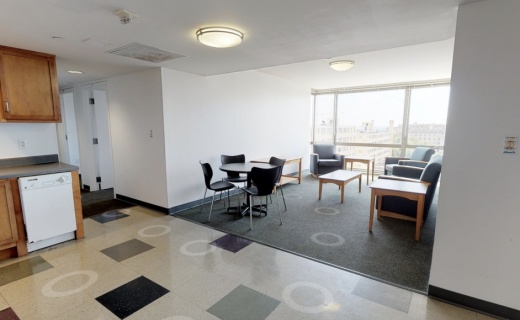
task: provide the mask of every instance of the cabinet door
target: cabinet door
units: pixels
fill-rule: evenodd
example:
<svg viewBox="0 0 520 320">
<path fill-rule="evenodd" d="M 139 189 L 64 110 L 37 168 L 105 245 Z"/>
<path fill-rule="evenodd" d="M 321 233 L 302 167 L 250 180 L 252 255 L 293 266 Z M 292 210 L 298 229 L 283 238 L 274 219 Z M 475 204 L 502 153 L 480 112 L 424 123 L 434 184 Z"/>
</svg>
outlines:
<svg viewBox="0 0 520 320">
<path fill-rule="evenodd" d="M 9 245 L 15 246 L 18 239 L 17 226 L 16 224 L 14 208 L 10 182 L 7 180 L 0 180 L 0 248 L 4 246 L 9 247 Z"/>
<path fill-rule="evenodd" d="M 0 82 L 2 101 L 3 119 L 6 121 L 30 122 L 34 121 L 43 122 L 56 122 L 61 121 L 59 106 L 59 95 L 57 81 L 56 68 L 54 56 L 33 54 L 22 51 L 10 50 L 2 49 L 0 56 Z"/>
</svg>

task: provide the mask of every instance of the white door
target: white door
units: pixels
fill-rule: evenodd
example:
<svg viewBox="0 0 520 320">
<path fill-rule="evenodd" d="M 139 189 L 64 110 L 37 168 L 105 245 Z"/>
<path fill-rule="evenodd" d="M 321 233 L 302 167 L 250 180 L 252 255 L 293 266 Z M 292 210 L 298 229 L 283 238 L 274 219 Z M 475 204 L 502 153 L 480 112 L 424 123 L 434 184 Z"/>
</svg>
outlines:
<svg viewBox="0 0 520 320">
<path fill-rule="evenodd" d="M 60 161 L 66 163 L 80 167 L 80 160 L 79 149 L 78 136 L 74 104 L 74 96 L 72 91 L 60 93 L 60 99 L 62 122 L 57 124 L 59 155 Z"/>
<path fill-rule="evenodd" d="M 101 177 L 99 184 L 101 189 L 108 189 L 114 187 L 114 175 L 110 130 L 109 122 L 108 99 L 106 90 L 103 88 L 93 88 L 92 95 L 94 104 L 90 104 L 93 109 L 92 116 L 94 138 L 98 141 L 94 146 L 98 171 L 98 177 Z"/>
</svg>

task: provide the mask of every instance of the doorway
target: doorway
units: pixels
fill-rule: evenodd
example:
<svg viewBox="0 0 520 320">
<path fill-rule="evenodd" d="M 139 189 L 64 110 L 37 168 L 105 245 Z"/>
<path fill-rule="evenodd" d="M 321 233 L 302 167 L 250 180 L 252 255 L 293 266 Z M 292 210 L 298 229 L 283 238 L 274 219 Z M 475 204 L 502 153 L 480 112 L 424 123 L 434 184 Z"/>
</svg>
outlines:
<svg viewBox="0 0 520 320">
<path fill-rule="evenodd" d="M 102 190 L 114 188 L 114 176 L 112 150 L 109 121 L 108 98 L 105 82 L 82 86 L 82 106 L 87 109 L 85 122 L 90 124 L 90 130 L 91 136 L 89 141 L 92 141 L 92 149 L 93 153 L 90 158 L 93 164 L 93 178 L 91 182 L 90 191 Z"/>
<path fill-rule="evenodd" d="M 80 167 L 80 171 L 81 173 L 80 158 L 77 124 L 76 117 L 74 99 L 74 94 L 72 89 L 67 89 L 60 92 L 60 104 L 62 119 L 62 123 L 57 123 L 58 145 L 60 161 L 69 164 Z"/>
</svg>

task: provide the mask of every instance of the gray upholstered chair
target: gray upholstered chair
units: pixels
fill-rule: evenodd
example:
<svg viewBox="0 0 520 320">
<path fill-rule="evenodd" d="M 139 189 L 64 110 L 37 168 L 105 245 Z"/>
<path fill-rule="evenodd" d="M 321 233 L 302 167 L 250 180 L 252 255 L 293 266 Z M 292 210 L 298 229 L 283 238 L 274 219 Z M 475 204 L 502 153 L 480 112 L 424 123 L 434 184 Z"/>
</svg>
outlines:
<svg viewBox="0 0 520 320">
<path fill-rule="evenodd" d="M 388 179 L 410 181 L 421 181 L 430 183 L 425 198 L 423 216 L 423 222 L 427 217 L 431 204 L 435 194 L 441 171 L 442 163 L 442 155 L 437 155 L 432 157 L 424 168 L 415 166 L 395 165 L 393 168 L 391 176 L 380 176 L 381 179 Z M 417 201 L 413 201 L 402 197 L 390 196 L 384 196 L 382 200 L 381 208 L 383 216 L 385 212 L 387 212 L 399 215 L 395 217 L 408 220 L 416 219 L 417 209 Z"/>
<path fill-rule="evenodd" d="M 399 162 L 405 160 L 410 160 L 419 161 L 423 162 L 424 168 L 432 156 L 435 152 L 435 150 L 431 148 L 423 147 L 416 147 L 409 158 L 397 157 L 385 157 L 384 175 L 392 175 L 393 167 L 396 165 L 401 164 L 405 165 L 403 161 L 403 163 Z"/>
<path fill-rule="evenodd" d="M 313 147 L 313 152 L 310 156 L 310 171 L 312 175 L 316 177 L 316 176 L 329 173 L 339 169 L 344 169 L 344 155 L 338 154 L 335 153 L 335 146 L 331 144 L 314 144 Z"/>
</svg>

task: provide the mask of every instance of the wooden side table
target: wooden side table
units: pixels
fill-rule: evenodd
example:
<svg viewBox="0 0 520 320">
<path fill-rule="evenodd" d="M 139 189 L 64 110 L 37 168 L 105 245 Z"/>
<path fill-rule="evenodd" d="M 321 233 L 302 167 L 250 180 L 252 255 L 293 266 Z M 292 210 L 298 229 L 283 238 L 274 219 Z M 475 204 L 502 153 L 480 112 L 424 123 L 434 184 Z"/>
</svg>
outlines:
<svg viewBox="0 0 520 320">
<path fill-rule="evenodd" d="M 415 182 L 386 179 L 379 179 L 370 185 L 371 193 L 369 227 L 369 232 L 372 232 L 374 210 L 375 198 L 379 197 L 378 201 L 377 216 L 378 220 L 382 216 L 386 216 L 394 218 L 398 218 L 412 221 L 416 221 L 415 240 L 419 242 L 420 232 L 423 221 L 424 202 L 429 183 L 419 181 Z M 385 196 L 394 196 L 403 197 L 410 200 L 417 201 L 417 214 L 415 219 L 410 217 L 394 213 L 386 212 L 382 213 L 381 208 L 382 198 Z"/>
<path fill-rule="evenodd" d="M 282 176 L 279 183 L 283 185 L 293 181 L 298 181 L 298 184 L 301 184 L 302 180 L 302 157 L 296 157 L 292 158 L 287 158 L 285 162 L 285 165 L 295 163 L 299 164 L 298 165 L 298 175 L 294 176 L 294 175 L 282 175 Z M 269 163 L 269 158 L 264 158 L 260 159 L 252 160 L 249 162 L 256 163 Z"/>
<path fill-rule="evenodd" d="M 370 166 L 372 167 L 372 181 L 374 181 L 374 174 L 375 158 L 373 157 L 363 157 L 359 156 L 361 157 L 344 157 L 345 169 L 347 168 L 347 164 L 350 163 L 350 170 L 352 170 L 353 164 L 354 162 L 365 163 L 367 166 L 367 185 L 369 184 Z"/>
</svg>

